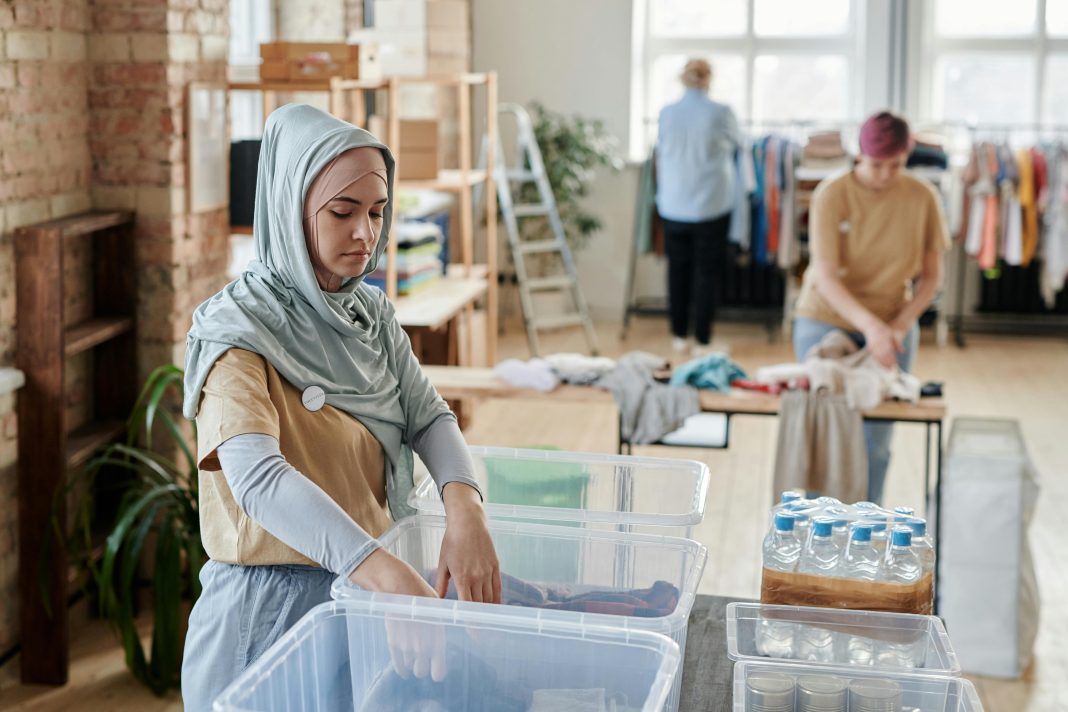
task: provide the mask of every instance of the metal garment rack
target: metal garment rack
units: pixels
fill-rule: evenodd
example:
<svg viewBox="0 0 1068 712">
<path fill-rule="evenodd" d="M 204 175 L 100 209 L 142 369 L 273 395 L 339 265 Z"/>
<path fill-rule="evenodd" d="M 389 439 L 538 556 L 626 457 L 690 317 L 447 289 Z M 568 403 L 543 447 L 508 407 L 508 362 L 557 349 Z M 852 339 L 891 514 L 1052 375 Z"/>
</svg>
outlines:
<svg viewBox="0 0 1068 712">
<path fill-rule="evenodd" d="M 1005 313 L 974 314 L 967 317 L 985 330 L 1000 333 L 1039 334 L 1052 333 L 1068 334 L 1068 316 L 1054 314 L 1048 315 Z M 1045 134 L 1054 134 L 1059 141 L 1068 141 L 1068 125 L 1035 122 L 1011 123 L 977 123 L 948 121 L 938 124 L 942 127 L 967 131 L 971 145 L 987 138 L 1004 140 L 1014 133 L 1033 133 L 1036 139 Z M 957 346 L 963 348 L 966 344 L 964 336 L 965 311 L 964 306 L 968 257 L 961 242 L 957 239 L 953 245 L 956 252 L 955 298 L 954 313 L 952 317 L 954 340 Z"/>
</svg>

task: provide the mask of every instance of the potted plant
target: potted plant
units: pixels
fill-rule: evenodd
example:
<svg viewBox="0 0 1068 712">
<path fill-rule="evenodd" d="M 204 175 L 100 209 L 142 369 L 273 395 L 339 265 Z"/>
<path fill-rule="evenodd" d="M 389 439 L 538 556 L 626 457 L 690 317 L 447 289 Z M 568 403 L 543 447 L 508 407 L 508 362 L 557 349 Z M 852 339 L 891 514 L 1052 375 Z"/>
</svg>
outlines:
<svg viewBox="0 0 1068 712">
<path fill-rule="evenodd" d="M 70 496 L 71 490 L 86 493 L 76 498 L 74 531 L 65 537 L 58 518 L 52 517 L 58 541 L 67 541 L 70 552 L 89 572 L 87 584 L 92 586 L 101 616 L 112 624 L 124 648 L 126 664 L 134 676 L 158 695 L 180 685 L 181 658 L 188 612 L 200 593 L 199 572 L 206 558 L 200 538 L 197 471 L 195 454 L 196 431 L 171 410 L 174 396 L 181 402 L 184 374 L 177 366 L 167 365 L 155 369 L 145 383 L 128 420 L 126 442 L 111 445 L 92 459 L 58 496 Z M 111 477 L 125 471 L 118 494 L 118 507 L 102 548 L 94 548 L 93 494 L 96 480 L 103 470 Z M 152 615 L 151 647 L 145 651 L 136 617 L 142 590 L 147 584 Z"/>
</svg>

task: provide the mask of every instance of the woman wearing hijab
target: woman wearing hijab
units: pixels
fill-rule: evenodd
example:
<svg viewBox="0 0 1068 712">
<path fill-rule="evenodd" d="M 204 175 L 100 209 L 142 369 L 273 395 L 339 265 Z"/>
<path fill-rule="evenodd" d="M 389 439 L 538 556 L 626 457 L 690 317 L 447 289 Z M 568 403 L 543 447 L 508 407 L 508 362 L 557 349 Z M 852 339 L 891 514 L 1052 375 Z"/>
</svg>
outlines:
<svg viewBox="0 0 1068 712">
<path fill-rule="evenodd" d="M 916 352 L 919 333 L 917 322 L 942 287 L 944 252 L 950 244 L 940 199 L 930 184 L 904 172 L 912 141 L 907 121 L 889 112 L 879 112 L 866 120 L 860 131 L 860 156 L 854 169 L 820 183 L 812 198 L 809 240 L 811 259 L 796 306 L 793 336 L 796 357 L 803 362 L 808 351 L 831 330 L 842 329 L 860 346 L 868 348 L 880 365 L 910 371 Z M 892 424 L 864 423 L 869 464 L 867 500 L 880 503 L 889 462 Z"/>
<path fill-rule="evenodd" d="M 362 283 L 381 258 L 390 234 L 395 164 L 389 149 L 368 133 L 307 105 L 288 105 L 273 112 L 266 123 L 258 171 L 254 224 L 256 256 L 243 275 L 197 309 L 187 343 L 185 416 L 197 419 L 202 541 L 209 558 L 201 573 L 202 592 L 190 616 L 182 675 L 183 698 L 187 710 L 208 710 L 215 696 L 313 606 L 328 600 L 332 579 L 341 574 L 367 590 L 424 596 L 443 596 L 451 579 L 462 600 L 500 602 L 500 576 L 469 454 L 452 412 L 425 377 L 385 294 Z M 411 513 L 405 501 L 413 486 L 413 448 L 426 463 L 444 499 L 448 522 L 434 590 L 416 570 L 380 547 L 375 539 L 397 518 Z M 444 674 L 427 657 L 405 660 L 418 677 Z"/>
</svg>

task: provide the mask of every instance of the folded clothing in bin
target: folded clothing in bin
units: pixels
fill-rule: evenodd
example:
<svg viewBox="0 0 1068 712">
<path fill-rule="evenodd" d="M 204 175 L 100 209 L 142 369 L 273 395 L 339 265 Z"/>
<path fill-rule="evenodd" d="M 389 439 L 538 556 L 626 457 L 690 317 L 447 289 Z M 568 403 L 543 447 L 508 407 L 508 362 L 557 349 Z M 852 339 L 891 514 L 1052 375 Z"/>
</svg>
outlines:
<svg viewBox="0 0 1068 712">
<path fill-rule="evenodd" d="M 507 574 L 502 574 L 502 604 L 527 607 L 648 618 L 670 616 L 678 605 L 680 592 L 677 587 L 665 581 L 657 581 L 648 588 L 624 590 L 598 589 L 577 593 L 567 585 L 531 583 Z M 435 585 L 437 578 L 436 569 L 423 575 L 431 586 Z M 445 598 L 456 601 L 458 595 L 451 581 Z"/>
</svg>

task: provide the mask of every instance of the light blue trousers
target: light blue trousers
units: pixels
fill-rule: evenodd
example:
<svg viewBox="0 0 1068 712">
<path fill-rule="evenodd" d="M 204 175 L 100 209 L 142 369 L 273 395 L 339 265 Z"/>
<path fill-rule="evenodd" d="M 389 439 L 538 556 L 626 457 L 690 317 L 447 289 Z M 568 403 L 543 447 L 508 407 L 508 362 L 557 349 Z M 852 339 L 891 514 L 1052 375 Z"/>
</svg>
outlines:
<svg viewBox="0 0 1068 712">
<path fill-rule="evenodd" d="M 864 422 L 864 428 L 869 467 L 868 492 L 868 500 L 877 503 L 881 503 L 890 457 L 890 448 L 894 426 L 890 423 Z M 821 321 L 800 317 L 794 319 L 792 332 L 795 355 L 798 361 L 803 361 L 805 354 L 829 332 L 841 328 Z M 904 351 L 897 354 L 898 365 L 904 371 L 910 371 L 914 360 L 918 344 L 919 328 L 915 324 L 905 337 Z M 860 332 L 846 332 L 858 346 L 863 347 L 865 340 Z"/>
<path fill-rule="evenodd" d="M 181 682 L 185 712 L 207 712 L 223 690 L 285 632 L 315 606 L 330 600 L 329 589 L 336 575 L 323 569 L 297 565 L 251 566 L 230 565 L 209 560 L 201 570 L 202 593 L 191 612 L 185 646 Z"/>
</svg>

